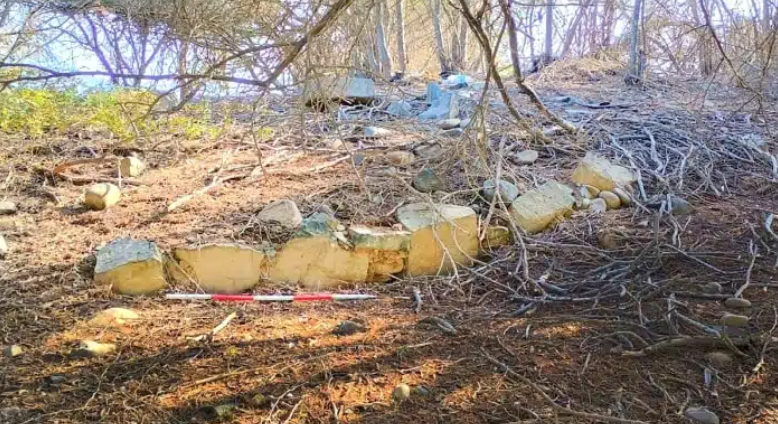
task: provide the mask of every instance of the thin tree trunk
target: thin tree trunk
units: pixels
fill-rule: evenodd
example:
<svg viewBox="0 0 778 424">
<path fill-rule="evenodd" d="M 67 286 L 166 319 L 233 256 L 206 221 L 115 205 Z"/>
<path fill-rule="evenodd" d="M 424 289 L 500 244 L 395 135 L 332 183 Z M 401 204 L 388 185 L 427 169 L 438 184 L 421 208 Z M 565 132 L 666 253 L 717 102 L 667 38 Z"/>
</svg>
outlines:
<svg viewBox="0 0 778 424">
<path fill-rule="evenodd" d="M 560 59 L 565 58 L 568 54 L 575 34 L 578 29 L 584 15 L 588 6 L 590 5 L 592 0 L 585 0 L 584 2 L 577 11 L 572 23 L 565 35 L 563 42 L 563 46 L 560 55 Z"/>
<path fill-rule="evenodd" d="M 378 0 L 375 6 L 376 32 L 376 41 L 378 57 L 383 78 L 388 81 L 391 77 L 392 69 L 392 65 L 391 58 L 388 51 L 384 28 L 384 18 L 385 0 Z"/>
<path fill-rule="evenodd" d="M 770 0 L 763 0 L 762 7 L 762 23 L 763 33 L 767 33 L 771 30 L 771 25 Z"/>
<path fill-rule="evenodd" d="M 459 24 L 459 49 L 460 47 L 459 56 L 461 61 L 460 70 L 466 70 L 467 66 L 468 47 L 469 39 L 469 25 L 465 19 L 460 19 Z"/>
<path fill-rule="evenodd" d="M 445 52 L 441 22 L 441 0 L 431 0 L 432 5 L 431 9 L 432 13 L 432 23 L 434 34 L 436 51 L 440 64 L 441 72 L 450 72 L 452 71 L 450 63 Z"/>
<path fill-rule="evenodd" d="M 628 84 L 635 84 L 639 82 L 641 76 L 639 48 L 640 22 L 642 0 L 634 0 L 633 12 L 631 22 L 630 45 L 629 63 L 627 75 L 625 75 L 625 82 Z"/>
<path fill-rule="evenodd" d="M 406 72 L 407 60 L 406 52 L 405 35 L 404 12 L 404 0 L 395 0 L 396 37 L 398 65 L 398 71 L 403 74 Z"/>
<path fill-rule="evenodd" d="M 545 51 L 543 63 L 545 65 L 550 64 L 552 60 L 553 56 L 553 26 L 554 4 L 554 0 L 547 0 L 545 22 Z"/>
</svg>

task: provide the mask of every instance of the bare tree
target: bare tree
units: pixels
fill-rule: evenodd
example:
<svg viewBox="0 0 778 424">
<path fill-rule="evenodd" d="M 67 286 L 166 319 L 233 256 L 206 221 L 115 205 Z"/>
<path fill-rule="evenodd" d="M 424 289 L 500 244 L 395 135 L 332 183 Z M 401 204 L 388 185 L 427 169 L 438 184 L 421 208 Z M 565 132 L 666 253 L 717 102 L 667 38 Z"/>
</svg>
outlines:
<svg viewBox="0 0 778 424">
<path fill-rule="evenodd" d="M 637 84 L 640 80 L 641 76 L 640 49 L 639 43 L 641 8 L 643 0 L 634 0 L 632 15 L 630 36 L 629 61 L 627 73 L 625 76 L 625 82 L 628 84 Z"/>
<path fill-rule="evenodd" d="M 407 59 L 405 37 L 404 8 L 404 0 L 396 0 L 395 7 L 395 26 L 397 50 L 398 67 L 398 71 L 402 74 L 406 73 Z"/>
<path fill-rule="evenodd" d="M 553 59 L 553 32 L 554 28 L 553 24 L 554 12 L 554 0 L 547 0 L 546 8 L 545 25 L 545 39 L 543 64 L 546 65 L 551 63 Z"/>
<path fill-rule="evenodd" d="M 443 73 L 453 72 L 452 66 L 450 61 L 446 54 L 445 50 L 441 20 L 441 0 L 431 0 L 431 15 L 434 39 L 436 52 L 439 60 L 441 71 Z"/>
<path fill-rule="evenodd" d="M 386 7 L 385 0 L 377 0 L 375 7 L 376 33 L 376 41 L 378 57 L 378 61 L 380 65 L 381 73 L 385 80 L 389 80 L 391 78 L 392 68 L 392 62 L 388 51 L 384 28 L 384 11 Z"/>
</svg>

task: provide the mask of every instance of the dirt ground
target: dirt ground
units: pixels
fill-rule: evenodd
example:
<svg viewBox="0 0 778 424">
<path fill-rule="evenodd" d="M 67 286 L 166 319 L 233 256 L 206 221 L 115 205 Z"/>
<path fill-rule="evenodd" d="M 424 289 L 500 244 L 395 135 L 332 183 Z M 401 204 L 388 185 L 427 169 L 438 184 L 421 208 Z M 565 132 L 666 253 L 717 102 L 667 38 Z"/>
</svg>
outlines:
<svg viewBox="0 0 778 424">
<path fill-rule="evenodd" d="M 554 135 L 552 143 L 525 140 L 500 107 L 494 92 L 487 163 L 495 164 L 495 152 L 502 139 L 515 148 L 532 147 L 541 152 L 537 164 L 521 167 L 503 161 L 503 173 L 529 189 L 545 178 L 566 179 L 586 150 L 597 150 L 628 165 L 631 148 L 638 168 L 644 168 L 630 134 L 636 119 L 657 123 L 645 128 L 655 133 L 665 173 L 652 166 L 644 174 L 649 199 L 671 191 L 690 200 L 693 212 L 684 216 L 663 215 L 645 204 L 597 215 L 580 212 L 548 231 L 494 251 L 472 269 L 460 269 L 455 275 L 370 285 L 349 290 L 377 294 L 378 300 L 353 303 L 241 304 L 165 301 L 160 297 L 122 297 L 95 286 L 91 280 L 95 249 L 120 236 L 153 240 L 165 249 L 189 241 L 277 242 L 286 236 L 260 226 L 252 220 L 263 205 L 281 197 L 296 200 L 304 215 L 327 204 L 342 222 L 393 225 L 396 205 L 420 197 L 405 185 L 424 164 L 450 176 L 451 193 L 435 193 L 432 199 L 467 205 L 481 204 L 475 188 L 494 168 L 477 166 L 477 130 L 466 133 L 462 140 L 445 140 L 418 122 L 379 122 L 402 133 L 391 141 L 353 143 L 346 159 L 329 141 L 337 135 L 322 129 L 333 115 L 307 113 L 302 121 L 292 116 L 276 130 L 277 143 L 262 144 L 264 172 L 257 171 L 255 145 L 248 138 L 226 136 L 212 143 L 175 141 L 137 145 L 151 169 L 124 189 L 120 204 L 101 213 L 80 206 L 84 186 L 47 174 L 57 164 L 91 156 L 90 149 L 110 154 L 127 147 L 96 138 L 1 141 L 5 196 L 19 203 L 19 213 L 0 219 L 12 252 L 0 262 L 0 333 L 3 345 L 23 345 L 24 355 L 0 358 L 0 423 L 593 423 L 606 421 L 586 414 L 606 415 L 611 422 L 684 423 L 686 407 L 705 406 L 725 423 L 778 423 L 778 244 L 763 225 L 767 213 L 778 213 L 778 186 L 770 179 L 771 164 L 727 149 L 725 135 L 758 133 L 775 154 L 775 109 L 732 101 L 749 95 L 706 85 L 704 81 L 659 81 L 642 88 L 625 89 L 619 75 L 591 66 L 581 69 L 551 68 L 532 82 L 546 99 L 568 94 L 590 102 L 630 103 L 628 115 L 622 109 L 583 108 L 581 111 L 549 101 L 552 109 L 588 131 L 584 135 Z M 375 176 L 382 165 L 381 151 L 441 140 L 454 154 L 421 160 L 389 176 Z M 726 309 L 722 302 L 747 282 L 749 325 L 736 329 L 715 327 Z M 96 312 L 111 307 L 134 308 L 143 319 L 118 327 L 97 327 L 88 324 Z M 685 150 L 675 157 L 660 131 L 684 131 L 678 138 L 700 139 L 711 151 L 699 156 Z M 116 353 L 92 358 L 72 358 L 70 351 L 84 338 L 117 344 Z M 113 163 L 78 165 L 67 170 L 68 177 L 112 178 Z M 366 331 L 346 336 L 333 335 L 333 330 L 343 319 L 365 323 Z M 226 180 L 168 213 L 167 206 L 202 188 L 216 176 Z M 192 342 L 191 337 L 209 332 L 233 311 L 238 316 L 210 341 Z M 410 399 L 393 402 L 392 389 L 403 382 L 412 388 Z M 441 317 L 456 327 L 450 335 L 424 318 Z M 725 364 L 711 364 L 706 354 L 727 351 L 732 360 Z M 412 287 L 419 288 L 424 303 L 417 313 L 412 302 Z M 705 283 L 720 282 L 724 294 L 704 294 Z M 726 334 L 713 342 L 697 324 Z M 688 341 L 667 349 L 661 342 L 687 336 Z M 534 109 L 518 94 L 515 97 L 524 111 Z M 685 152 L 694 169 L 679 167 Z"/>
</svg>

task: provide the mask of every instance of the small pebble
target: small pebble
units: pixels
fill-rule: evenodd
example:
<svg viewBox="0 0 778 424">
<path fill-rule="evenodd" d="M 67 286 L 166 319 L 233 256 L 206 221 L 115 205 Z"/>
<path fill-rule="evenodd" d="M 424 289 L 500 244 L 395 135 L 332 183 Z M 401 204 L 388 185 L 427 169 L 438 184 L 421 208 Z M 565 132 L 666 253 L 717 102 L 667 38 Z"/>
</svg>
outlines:
<svg viewBox="0 0 778 424">
<path fill-rule="evenodd" d="M 538 152 L 534 150 L 528 149 L 515 154 L 516 162 L 520 165 L 529 165 L 538 160 L 539 154 Z"/>
<path fill-rule="evenodd" d="M 723 288 L 720 283 L 714 282 L 710 282 L 706 284 L 705 284 L 702 289 L 704 293 L 709 294 L 718 294 L 722 293 L 723 289 Z"/>
<path fill-rule="evenodd" d="M 447 119 L 439 122 L 439 125 L 440 129 L 444 130 L 448 130 L 459 127 L 461 123 L 462 122 L 458 119 L 454 118 L 450 119 Z"/>
<path fill-rule="evenodd" d="M 589 185 L 588 185 L 581 186 L 585 188 L 586 188 L 591 195 L 591 198 L 595 198 L 598 197 L 601 191 L 599 188 Z"/>
<path fill-rule="evenodd" d="M 393 165 L 400 166 L 405 166 L 413 163 L 417 159 L 413 152 L 407 151 L 392 151 L 385 154 L 384 156 L 389 163 Z"/>
<path fill-rule="evenodd" d="M 750 319 L 749 317 L 741 315 L 732 314 L 728 312 L 725 312 L 721 319 L 721 323 L 724 325 L 734 327 L 741 327 L 747 325 Z"/>
<path fill-rule="evenodd" d="M 392 390 L 392 398 L 394 402 L 398 403 L 403 401 L 409 398 L 411 394 L 411 390 L 409 386 L 405 384 L 399 384 Z"/>
<path fill-rule="evenodd" d="M 725 300 L 725 306 L 732 308 L 745 309 L 751 307 L 751 303 L 749 300 L 742 298 L 738 298 L 732 297 Z"/>
<path fill-rule="evenodd" d="M 677 196 L 670 196 L 670 212 L 674 215 L 687 215 L 692 212 L 692 208 L 690 204 L 684 199 Z"/>
<path fill-rule="evenodd" d="M 601 191 L 598 197 L 606 202 L 608 209 L 618 209 L 621 205 L 620 199 L 617 195 L 612 192 L 608 191 Z"/>
<path fill-rule="evenodd" d="M 720 420 L 716 414 L 709 410 L 703 407 L 690 407 L 684 412 L 684 416 L 698 423 L 703 424 L 720 424 Z"/>
<path fill-rule="evenodd" d="M 620 200 L 622 205 L 626 206 L 630 206 L 632 203 L 632 198 L 629 193 L 628 193 L 623 189 L 619 187 L 616 187 L 611 191 L 618 196 Z"/>
<path fill-rule="evenodd" d="M 109 343 L 101 343 L 90 340 L 85 340 L 80 343 L 79 347 L 71 352 L 71 357 L 78 358 L 102 356 L 112 353 L 116 350 L 116 345 Z"/>
<path fill-rule="evenodd" d="M 604 213 L 608 209 L 607 204 L 605 200 L 601 198 L 598 198 L 593 200 L 592 199 L 589 209 L 591 212 L 596 214 L 600 213 Z"/>
<path fill-rule="evenodd" d="M 728 364 L 732 362 L 732 356 L 725 352 L 719 351 L 713 351 L 704 356 L 711 364 L 719 366 L 723 366 Z"/>
<path fill-rule="evenodd" d="M 441 131 L 441 136 L 443 136 L 451 138 L 455 138 L 459 137 L 464 133 L 463 129 L 459 128 L 454 128 L 450 129 Z"/>
<path fill-rule="evenodd" d="M 418 386 L 413 389 L 413 393 L 416 395 L 421 396 L 428 396 L 431 392 L 429 389 L 423 386 Z"/>
<path fill-rule="evenodd" d="M 338 324 L 338 325 L 332 333 L 338 336 L 345 336 L 352 335 L 357 333 L 366 331 L 366 327 L 362 324 L 358 322 L 349 320 L 345 320 Z"/>
<path fill-rule="evenodd" d="M 7 357 L 16 357 L 21 355 L 24 353 L 24 349 L 21 346 L 17 345 L 9 345 L 11 346 L 7 346 L 4 350 L 4 355 Z"/>
<path fill-rule="evenodd" d="M 17 211 L 17 207 L 15 203 L 10 201 L 3 201 L 1 202 L 0 203 L 0 215 L 11 215 L 16 213 Z"/>
<path fill-rule="evenodd" d="M 9 250 L 8 244 L 2 234 L 0 234 L 0 259 L 4 258 L 8 252 Z"/>
</svg>

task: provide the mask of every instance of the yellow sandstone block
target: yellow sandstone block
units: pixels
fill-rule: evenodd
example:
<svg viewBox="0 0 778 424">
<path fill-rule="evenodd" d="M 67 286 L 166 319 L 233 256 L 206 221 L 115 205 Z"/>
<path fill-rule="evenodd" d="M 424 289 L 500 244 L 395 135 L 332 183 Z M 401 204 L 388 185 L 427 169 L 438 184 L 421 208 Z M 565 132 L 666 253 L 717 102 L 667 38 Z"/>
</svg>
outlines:
<svg viewBox="0 0 778 424">
<path fill-rule="evenodd" d="M 622 166 L 612 164 L 608 159 L 589 152 L 581 161 L 571 176 L 571 180 L 577 184 L 593 186 L 601 190 L 612 190 L 616 187 L 626 187 L 633 183 L 636 179 L 632 171 Z"/>
<path fill-rule="evenodd" d="M 276 256 L 267 276 L 272 282 L 281 282 L 295 284 L 300 284 L 310 289 L 329 288 L 366 281 L 368 272 L 369 262 L 368 256 L 344 249 L 327 234 L 307 237 L 300 237 L 290 240 Z"/>
<path fill-rule="evenodd" d="M 545 184 L 524 194 L 513 202 L 509 210 L 510 215 L 523 230 L 530 234 L 540 232 L 558 219 L 565 217 L 571 213 L 575 200 L 572 194 L 572 189 L 562 184 L 553 181 Z"/>
<path fill-rule="evenodd" d="M 406 229 L 412 233 L 405 273 L 410 276 L 433 275 L 450 272 L 457 265 L 471 266 L 473 258 L 477 257 L 479 249 L 478 230 L 478 219 L 472 208 L 454 205 L 431 205 L 423 203 L 405 205 L 397 210 L 397 219 Z"/>
<path fill-rule="evenodd" d="M 259 283 L 262 273 L 262 268 L 266 253 L 251 248 L 233 244 L 211 244 L 198 247 L 180 247 L 175 249 L 173 253 L 181 269 L 188 277 L 193 279 L 201 288 L 210 293 L 232 294 L 242 292 L 252 288 Z"/>
</svg>

